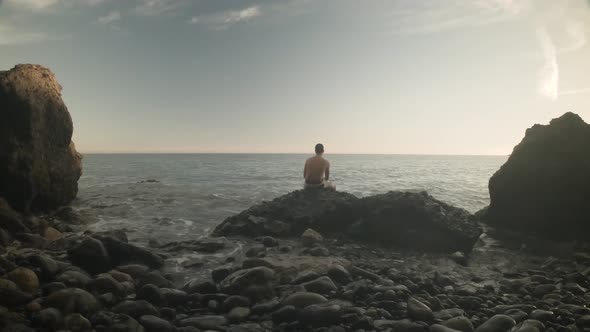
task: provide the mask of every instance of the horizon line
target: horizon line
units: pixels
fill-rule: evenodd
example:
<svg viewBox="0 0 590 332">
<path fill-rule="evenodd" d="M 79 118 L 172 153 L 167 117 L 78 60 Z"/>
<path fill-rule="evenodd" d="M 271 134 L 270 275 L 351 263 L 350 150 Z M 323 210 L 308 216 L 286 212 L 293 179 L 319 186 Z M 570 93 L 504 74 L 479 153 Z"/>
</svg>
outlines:
<svg viewBox="0 0 590 332">
<path fill-rule="evenodd" d="M 84 155 L 195 155 L 199 154 L 204 155 L 312 155 L 315 153 L 303 152 L 136 152 L 125 152 L 127 151 L 119 152 L 115 151 L 111 152 L 98 151 L 92 152 L 78 152 Z M 509 154 L 457 154 L 435 153 L 325 153 L 325 155 L 386 155 L 409 156 L 478 156 L 503 157 L 511 155 Z"/>
</svg>

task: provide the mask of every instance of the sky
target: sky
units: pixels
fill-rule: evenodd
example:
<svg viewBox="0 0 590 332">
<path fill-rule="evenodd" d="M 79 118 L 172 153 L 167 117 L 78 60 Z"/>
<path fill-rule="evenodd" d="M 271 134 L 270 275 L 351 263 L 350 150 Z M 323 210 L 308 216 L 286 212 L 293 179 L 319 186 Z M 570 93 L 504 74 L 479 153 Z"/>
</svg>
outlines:
<svg viewBox="0 0 590 332">
<path fill-rule="evenodd" d="M 509 154 L 528 128 L 572 110 L 590 122 L 590 0 L 113 0 L 0 0 L 0 70 L 7 70 L 19 63 L 35 63 L 50 67 L 63 87 L 63 96 L 75 124 L 74 140 L 80 152 L 177 152 L 309 153 L 317 142 L 325 143 L 326 153 L 466 154 Z"/>
</svg>

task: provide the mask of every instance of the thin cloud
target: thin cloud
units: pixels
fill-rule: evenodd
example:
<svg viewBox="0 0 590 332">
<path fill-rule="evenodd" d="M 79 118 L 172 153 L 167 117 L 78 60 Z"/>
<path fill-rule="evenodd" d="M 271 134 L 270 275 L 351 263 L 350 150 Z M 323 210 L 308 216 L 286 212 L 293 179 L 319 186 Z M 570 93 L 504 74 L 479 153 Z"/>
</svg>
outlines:
<svg viewBox="0 0 590 332">
<path fill-rule="evenodd" d="M 138 5 L 132 10 L 137 14 L 143 16 L 158 16 L 164 14 L 173 14 L 178 9 L 186 5 L 186 1 L 182 0 L 138 0 Z"/>
<path fill-rule="evenodd" d="M 189 24 L 203 23 L 215 30 L 225 30 L 231 26 L 242 22 L 246 22 L 263 15 L 262 9 L 258 6 L 252 6 L 238 10 L 230 10 L 205 16 L 193 17 L 189 20 Z"/>
<path fill-rule="evenodd" d="M 120 20 L 121 18 L 122 17 L 120 12 L 118 11 L 113 11 L 108 14 L 108 15 L 100 17 L 97 20 L 98 23 L 103 24 L 109 24 L 116 21 Z"/>
<path fill-rule="evenodd" d="M 546 28 L 542 27 L 537 30 L 537 39 L 541 48 L 544 60 L 544 65 L 539 74 L 540 79 L 539 84 L 539 93 L 553 101 L 557 99 L 559 95 L 559 68 L 557 60 L 557 50 L 553 41 Z"/>
<path fill-rule="evenodd" d="M 389 31 L 394 34 L 426 34 L 465 28 L 486 26 L 506 21 L 514 18 L 529 8 L 529 0 L 488 0 L 466 1 L 456 0 L 440 2 L 422 2 L 405 0 L 397 3 L 387 16 L 388 26 Z"/>
<path fill-rule="evenodd" d="M 31 9 L 37 11 L 52 10 L 56 8 L 65 8 L 75 6 L 96 6 L 102 4 L 108 0 L 4 0 L 5 4 L 16 8 L 20 8 Z M 0 0 L 0 4 L 2 4 L 2 0 Z"/>
</svg>

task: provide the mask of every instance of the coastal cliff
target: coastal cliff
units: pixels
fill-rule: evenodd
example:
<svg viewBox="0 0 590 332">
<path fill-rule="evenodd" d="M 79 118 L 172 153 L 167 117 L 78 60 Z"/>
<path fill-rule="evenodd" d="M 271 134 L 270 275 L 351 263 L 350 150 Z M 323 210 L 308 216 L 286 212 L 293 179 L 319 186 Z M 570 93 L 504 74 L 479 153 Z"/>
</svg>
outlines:
<svg viewBox="0 0 590 332">
<path fill-rule="evenodd" d="M 13 208 L 20 211 L 27 209 L 35 211 L 47 211 L 67 204 L 75 198 L 78 188 L 77 182 L 81 174 L 81 156 L 76 150 L 72 141 L 73 125 L 71 117 L 61 97 L 61 87 L 50 70 L 38 65 L 19 65 L 8 71 L 0 71 L 0 197 L 4 197 Z"/>
</svg>

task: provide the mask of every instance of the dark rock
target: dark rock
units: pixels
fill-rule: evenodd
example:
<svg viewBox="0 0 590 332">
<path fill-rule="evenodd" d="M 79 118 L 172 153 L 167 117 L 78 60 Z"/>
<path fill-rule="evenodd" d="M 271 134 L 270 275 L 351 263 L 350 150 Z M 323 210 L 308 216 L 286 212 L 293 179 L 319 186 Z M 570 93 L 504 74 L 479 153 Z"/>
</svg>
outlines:
<svg viewBox="0 0 590 332">
<path fill-rule="evenodd" d="M 555 314 L 551 311 L 543 310 L 536 309 L 536 310 L 531 311 L 530 318 L 536 320 L 543 322 L 553 319 L 554 315 Z"/>
<path fill-rule="evenodd" d="M 146 332 L 171 332 L 174 330 L 174 326 L 169 322 L 165 320 L 155 316 L 149 315 L 140 316 L 139 323 L 145 328 Z"/>
<path fill-rule="evenodd" d="M 297 318 L 297 309 L 292 305 L 286 305 L 272 313 L 272 321 L 276 323 L 291 322 L 295 321 Z"/>
<path fill-rule="evenodd" d="M 269 223 L 279 220 L 290 225 L 282 236 L 298 236 L 310 227 L 324 235 L 340 234 L 345 232 L 353 238 L 379 244 L 400 246 L 421 250 L 442 250 L 450 252 L 459 251 L 469 252 L 482 231 L 467 211 L 453 207 L 437 200 L 425 193 L 414 193 L 394 192 L 359 199 L 350 194 L 337 192 L 300 190 L 293 192 L 269 202 L 264 202 L 227 219 L 214 230 L 215 235 L 228 235 L 253 236 L 270 235 L 266 227 Z M 319 238 L 303 236 L 304 244 L 317 243 Z"/>
<path fill-rule="evenodd" d="M 328 275 L 331 279 L 340 284 L 347 284 L 352 281 L 351 275 L 350 275 L 349 271 L 344 268 L 343 266 L 339 265 L 332 265 L 328 270 Z"/>
<path fill-rule="evenodd" d="M 418 193 L 404 192 L 390 192 L 385 194 L 366 197 L 362 199 L 363 212 L 362 217 L 362 226 L 353 230 L 351 236 L 371 242 L 376 242 L 386 245 L 394 244 L 398 246 L 422 250 L 445 251 L 450 252 L 459 251 L 470 252 L 482 231 L 477 224 L 473 222 L 471 215 L 465 210 L 451 206 L 435 199 L 425 192 Z"/>
<path fill-rule="evenodd" d="M 483 219 L 497 227 L 520 231 L 556 240 L 568 240 L 572 239 L 587 240 L 587 235 L 590 231 L 590 206 L 587 201 L 590 196 L 590 158 L 588 152 L 590 148 L 590 126 L 574 113 L 568 113 L 551 121 L 549 125 L 535 125 L 527 130 L 524 138 L 515 148 L 507 162 L 490 179 L 489 186 L 491 203 Z"/>
<path fill-rule="evenodd" d="M 27 257 L 27 260 L 31 266 L 33 266 L 35 271 L 40 278 L 44 280 L 48 280 L 52 279 L 52 277 L 56 275 L 59 269 L 58 265 L 53 259 L 46 255 L 38 254 Z"/>
<path fill-rule="evenodd" d="M 50 283 L 44 284 L 42 287 L 43 292 L 45 295 L 49 295 L 57 291 L 67 288 L 67 287 L 64 283 L 60 282 L 52 282 Z"/>
<path fill-rule="evenodd" d="M 323 294 L 328 294 L 337 290 L 337 288 L 330 278 L 326 276 L 323 276 L 311 281 L 302 284 L 306 291 L 314 293 Z"/>
<path fill-rule="evenodd" d="M 67 330 L 71 331 L 72 332 L 85 332 L 90 330 L 91 328 L 91 323 L 83 316 L 77 313 L 73 313 L 68 315 L 67 315 L 64 320 L 64 324 Z"/>
<path fill-rule="evenodd" d="M 441 323 L 443 325 L 449 328 L 463 332 L 472 332 L 474 331 L 474 327 L 472 323 L 467 317 L 462 316 L 458 316 L 449 319 Z"/>
<path fill-rule="evenodd" d="M 408 317 L 414 320 L 429 322 L 434 320 L 434 315 L 431 309 L 426 305 L 418 300 L 414 298 L 410 298 L 407 303 L 407 307 Z"/>
<path fill-rule="evenodd" d="M 281 303 L 281 305 L 286 306 L 293 306 L 298 309 L 301 309 L 313 304 L 318 304 L 327 302 L 327 299 L 323 296 L 319 294 L 308 292 L 297 292 L 290 295 L 284 299 Z"/>
<path fill-rule="evenodd" d="M 233 295 L 228 297 L 223 301 L 222 306 L 221 305 L 223 311 L 227 312 L 231 310 L 236 307 L 250 307 L 251 303 L 250 299 L 246 297 L 242 296 Z"/>
<path fill-rule="evenodd" d="M 126 265 L 122 265 L 117 267 L 116 269 L 121 272 L 125 273 L 129 275 L 134 279 L 138 279 L 143 277 L 149 272 L 149 268 L 146 266 L 142 264 L 130 264 Z"/>
<path fill-rule="evenodd" d="M 278 240 L 273 237 L 269 236 L 265 236 L 262 240 L 262 244 L 267 247 L 275 247 L 279 245 L 279 244 Z"/>
<path fill-rule="evenodd" d="M 279 306 L 279 301 L 275 299 L 272 300 L 260 303 L 257 304 L 252 307 L 252 313 L 256 315 L 260 315 L 265 314 L 272 311 Z"/>
<path fill-rule="evenodd" d="M 251 312 L 250 308 L 246 307 L 236 307 L 232 309 L 231 309 L 229 313 L 227 315 L 228 320 L 231 322 L 237 323 L 245 321 L 249 316 Z"/>
<path fill-rule="evenodd" d="M 8 71 L 0 72 L 0 148 L 0 196 L 6 198 L 10 205 L 21 212 L 26 209 L 37 210 L 48 210 L 67 204 L 75 198 L 78 188 L 77 182 L 81 174 L 81 155 L 77 153 L 72 141 L 73 125 L 71 117 L 61 97 L 61 88 L 51 71 L 39 65 L 19 65 Z"/>
<path fill-rule="evenodd" d="M 303 324 L 316 327 L 327 326 L 338 323 L 342 314 L 342 308 L 340 305 L 328 302 L 328 303 L 310 305 L 304 308 L 301 312 L 299 319 Z"/>
<path fill-rule="evenodd" d="M 145 275 L 139 280 L 138 285 L 141 287 L 148 284 L 152 284 L 158 287 L 170 287 L 172 286 L 172 282 L 164 277 L 159 271 L 151 271 Z"/>
<path fill-rule="evenodd" d="M 499 314 L 501 315 L 496 315 L 487 320 L 483 324 L 476 328 L 475 332 L 503 332 L 510 331 L 516 324 L 515 320 L 509 316 Z"/>
<path fill-rule="evenodd" d="M 180 326 L 192 326 L 204 330 L 211 330 L 218 331 L 223 330 L 228 323 L 227 319 L 223 316 L 207 315 L 202 315 L 204 316 L 199 316 L 187 318 L 180 321 Z"/>
<path fill-rule="evenodd" d="M 87 284 L 87 290 L 96 294 L 100 294 L 111 293 L 116 296 L 125 296 L 125 290 L 124 286 L 109 275 L 102 275 L 92 280 Z"/>
<path fill-rule="evenodd" d="M 123 314 L 118 314 L 113 317 L 113 322 L 108 332 L 145 332 L 144 328 L 133 318 L 127 315 Z"/>
<path fill-rule="evenodd" d="M 189 297 L 187 293 L 181 290 L 179 290 L 171 288 L 161 288 L 162 295 L 163 295 L 165 299 L 167 304 L 171 306 L 180 306 L 184 305 L 189 301 Z"/>
<path fill-rule="evenodd" d="M 74 270 L 68 270 L 61 273 L 56 276 L 55 281 L 64 283 L 67 287 L 81 288 L 85 288 L 88 283 L 89 283 L 91 279 L 85 272 Z"/>
<path fill-rule="evenodd" d="M 118 240 L 109 236 L 102 236 L 97 238 L 102 242 L 108 253 L 113 265 L 118 265 L 132 263 L 137 263 L 144 264 L 152 268 L 161 268 L 164 264 L 164 260 L 159 256 L 146 249 L 127 243 Z"/>
<path fill-rule="evenodd" d="M 145 300 L 153 305 L 158 307 L 165 306 L 167 303 L 160 289 L 156 286 L 151 284 L 147 284 L 139 289 L 136 296 L 136 299 L 141 300 Z"/>
<path fill-rule="evenodd" d="M 219 282 L 226 278 L 228 276 L 233 272 L 234 272 L 232 268 L 224 266 L 215 269 L 211 271 L 211 276 L 214 282 Z"/>
<path fill-rule="evenodd" d="M 71 262 L 92 274 L 96 274 L 109 271 L 111 267 L 111 261 L 109 255 L 101 241 L 93 238 L 85 238 L 77 245 L 69 249 L 68 250 L 68 257 Z"/>
<path fill-rule="evenodd" d="M 254 237 L 267 235 L 272 236 L 284 236 L 288 235 L 297 236 L 301 235 L 307 228 L 312 227 L 318 231 L 330 233 L 343 230 L 340 225 L 347 225 L 355 221 L 356 212 L 354 204 L 359 200 L 352 195 L 346 193 L 330 191 L 318 191 L 300 190 L 275 199 L 270 202 L 264 202 L 226 220 L 213 231 L 214 236 L 237 235 Z"/>
<path fill-rule="evenodd" d="M 33 299 L 32 295 L 30 294 L 14 288 L 0 287 L 0 305 L 9 306 L 9 307 L 14 306 L 23 305 L 29 302 Z"/>
<path fill-rule="evenodd" d="M 263 257 L 266 253 L 266 247 L 262 245 L 255 245 L 251 247 L 245 252 L 245 256 L 248 257 Z"/>
<path fill-rule="evenodd" d="M 530 319 L 529 320 L 525 320 L 520 323 L 511 330 L 514 332 L 542 332 L 546 329 L 543 323 L 539 321 Z"/>
<path fill-rule="evenodd" d="M 12 209 L 8 203 L 4 198 L 0 197 L 0 229 L 4 229 L 13 234 L 16 233 L 30 233 L 30 229 L 23 223 L 23 218 L 21 214 Z M 8 244 L 7 237 L 8 236 L 4 235 L 1 244 L 6 245 Z"/>
<path fill-rule="evenodd" d="M 76 313 L 80 313 L 84 315 L 94 313 L 100 309 L 100 305 L 94 296 L 84 290 L 76 288 L 70 288 L 61 290 L 55 292 L 48 297 L 46 301 L 47 306 L 59 309 L 63 314 Z"/>
<path fill-rule="evenodd" d="M 146 301 L 142 300 L 127 300 L 118 304 L 112 308 L 112 311 L 116 313 L 128 315 L 134 318 L 138 318 L 144 315 L 150 315 L 159 316 L 159 312 L 153 305 Z"/>
<path fill-rule="evenodd" d="M 311 247 L 315 245 L 318 245 L 323 242 L 323 236 L 318 232 L 313 229 L 309 228 L 302 233 L 301 238 L 301 243 L 304 245 L 302 246 Z"/>
<path fill-rule="evenodd" d="M 46 308 L 37 313 L 33 318 L 33 322 L 34 322 L 36 326 L 41 326 L 50 330 L 56 330 L 62 325 L 63 321 L 63 317 L 61 313 L 58 309 L 54 308 Z"/>
<path fill-rule="evenodd" d="M 224 293 L 236 295 L 242 295 L 255 300 L 271 298 L 274 293 L 273 286 L 275 275 L 274 271 L 265 267 L 256 267 L 248 269 L 240 270 L 233 273 L 223 280 L 220 284 L 221 289 Z"/>
<path fill-rule="evenodd" d="M 17 233 L 13 236 L 21 242 L 22 246 L 28 248 L 42 249 L 46 249 L 49 245 L 49 241 L 40 235 L 39 234 L 21 233 Z"/>
<path fill-rule="evenodd" d="M 217 286 L 212 282 L 208 280 L 194 279 L 189 281 L 183 286 L 183 290 L 189 294 L 197 293 L 204 294 L 210 294 L 218 292 Z"/>
<path fill-rule="evenodd" d="M 446 326 L 441 325 L 437 324 L 433 324 L 435 325 L 431 325 L 429 329 L 429 332 L 458 332 L 458 330 L 453 329 Z"/>
</svg>

